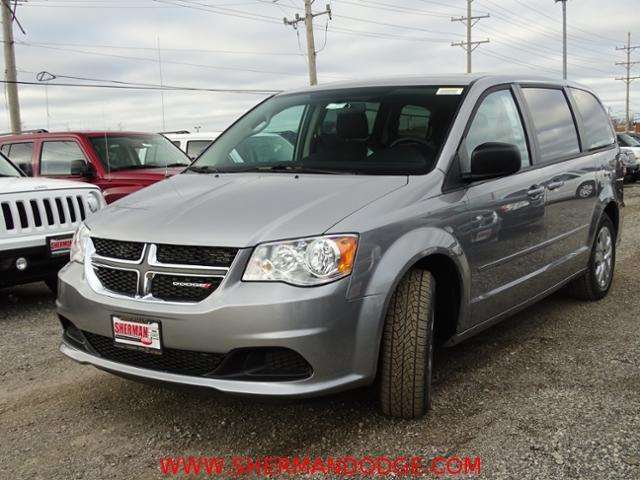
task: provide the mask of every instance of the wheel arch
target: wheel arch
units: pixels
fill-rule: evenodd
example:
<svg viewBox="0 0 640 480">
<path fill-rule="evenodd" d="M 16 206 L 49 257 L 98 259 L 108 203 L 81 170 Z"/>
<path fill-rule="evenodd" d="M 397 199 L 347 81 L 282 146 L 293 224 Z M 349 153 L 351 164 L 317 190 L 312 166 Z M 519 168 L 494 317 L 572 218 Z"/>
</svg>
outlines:
<svg viewBox="0 0 640 480">
<path fill-rule="evenodd" d="M 436 282 L 436 313 L 435 328 L 438 341 L 443 343 L 451 336 L 455 334 L 458 327 L 467 314 L 467 308 L 470 291 L 470 275 L 470 267 L 459 243 L 449 232 L 435 227 L 427 227 L 409 232 L 395 241 L 386 251 L 379 260 L 364 291 L 364 295 L 382 295 L 380 316 L 377 327 L 377 358 L 380 358 L 382 336 L 386 315 L 391 298 L 402 278 L 413 268 L 420 268 L 428 270 L 434 275 Z M 452 300 L 455 306 L 452 310 L 446 308 Z"/>
<path fill-rule="evenodd" d="M 607 214 L 612 221 L 614 225 L 616 237 L 618 236 L 620 225 L 620 213 L 618 205 L 615 201 L 611 200 L 604 208 L 603 213 Z"/>
</svg>

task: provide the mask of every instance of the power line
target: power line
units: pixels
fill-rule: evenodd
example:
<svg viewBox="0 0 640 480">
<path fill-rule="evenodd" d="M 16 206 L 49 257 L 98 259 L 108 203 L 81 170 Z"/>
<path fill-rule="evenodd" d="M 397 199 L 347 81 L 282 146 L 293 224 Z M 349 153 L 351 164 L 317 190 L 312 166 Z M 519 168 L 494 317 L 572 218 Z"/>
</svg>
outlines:
<svg viewBox="0 0 640 480">
<path fill-rule="evenodd" d="M 346 4 L 378 10 L 380 10 L 401 13 L 409 13 L 424 16 L 446 18 L 450 18 L 450 14 L 407 7 L 380 2 L 372 0 L 357 0 L 353 1 L 349 0 L 339 0 L 339 4 Z"/>
<path fill-rule="evenodd" d="M 112 80 L 101 80 L 107 82 L 116 82 L 120 84 L 112 84 L 98 83 L 100 84 L 61 82 L 55 83 L 31 81 L 14 81 L 0 80 L 0 83 L 6 84 L 27 85 L 45 87 L 67 87 L 90 88 L 121 89 L 137 90 L 172 91 L 206 92 L 223 93 L 231 93 L 248 94 L 269 95 L 278 93 L 282 90 L 254 89 L 234 89 L 193 87 L 180 86 L 144 84 L 145 85 L 133 84 L 127 84 L 127 82 L 119 82 Z M 100 81 L 100 80 L 87 78 L 82 80 L 93 81 Z M 58 77 L 65 78 L 63 75 Z"/>
<path fill-rule="evenodd" d="M 219 65 L 203 64 L 169 60 L 163 60 L 163 63 L 199 68 L 203 68 L 219 70 L 240 71 L 255 73 L 290 76 L 300 76 L 306 74 L 300 73 L 287 72 L 279 71 L 273 71 L 249 68 L 224 66 Z M 158 58 L 144 57 L 124 55 L 89 51 L 60 47 L 54 47 L 31 44 L 24 42 L 16 42 L 17 44 L 39 48 L 47 49 L 57 51 L 72 52 L 87 55 L 141 61 L 154 63 L 158 63 Z"/>
<path fill-rule="evenodd" d="M 430 29 L 419 27 L 403 25 L 395 24 L 391 23 L 365 19 L 343 15 L 334 15 L 335 18 L 340 18 L 353 21 L 372 24 L 382 26 L 387 26 L 404 30 L 410 30 L 423 32 L 430 33 L 434 33 L 444 35 L 454 36 L 456 35 L 450 32 L 446 32 Z M 432 39 L 435 41 L 444 41 L 441 39 Z"/>
<path fill-rule="evenodd" d="M 557 35 L 561 35 L 561 31 L 542 26 L 533 21 L 528 22 L 522 19 L 522 16 L 497 4 L 491 0 L 479 0 L 479 2 L 493 5 L 493 9 L 498 9 L 507 13 L 503 13 L 493 10 L 492 15 L 497 19 L 518 27 L 522 29 L 555 41 L 558 39 Z M 574 41 L 574 47 L 590 51 L 603 56 L 603 51 L 594 49 L 592 46 L 580 45 L 573 40 L 574 36 L 572 35 L 568 35 L 569 42 Z M 602 50 L 607 47 L 601 46 Z"/>
<path fill-rule="evenodd" d="M 585 30 L 576 26 L 575 22 L 568 25 L 574 30 L 577 30 L 591 36 L 596 36 L 602 39 L 612 42 L 617 42 L 617 40 L 598 34 L 597 32 Z M 526 8 L 546 18 L 555 21 L 558 20 L 552 16 L 547 14 L 544 12 L 533 7 L 527 3 L 521 0 L 513 0 L 516 2 Z"/>
<path fill-rule="evenodd" d="M 529 45 L 523 42 L 517 42 L 512 39 L 503 42 L 499 39 L 492 39 L 493 43 L 502 46 L 522 52 L 530 53 L 536 56 L 544 55 L 546 57 L 555 59 L 559 58 L 557 53 L 539 46 L 533 45 Z M 577 69 L 587 70 L 600 73 L 611 77 L 612 72 L 601 69 L 574 61 L 567 64 Z M 548 52 L 552 52 L 555 56 L 550 56 Z"/>
<path fill-rule="evenodd" d="M 21 41 L 20 44 L 30 46 L 52 46 L 73 47 L 103 49 L 126 50 L 156 51 L 156 47 L 148 46 L 113 45 L 103 44 L 81 43 L 47 42 L 31 41 Z M 302 56 L 297 52 L 254 51 L 234 50 L 203 49 L 195 48 L 189 48 L 163 47 L 163 51 L 172 52 L 207 53 L 241 55 L 268 56 Z"/>
</svg>

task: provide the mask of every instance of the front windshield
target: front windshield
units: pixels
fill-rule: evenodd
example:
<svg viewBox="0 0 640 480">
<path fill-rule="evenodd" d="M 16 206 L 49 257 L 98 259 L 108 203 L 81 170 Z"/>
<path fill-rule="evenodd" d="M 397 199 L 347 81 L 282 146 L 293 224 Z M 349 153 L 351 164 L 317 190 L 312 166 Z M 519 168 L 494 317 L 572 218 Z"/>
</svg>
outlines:
<svg viewBox="0 0 640 480">
<path fill-rule="evenodd" d="M 372 87 L 356 89 L 332 90 L 276 96 L 261 104 L 242 118 L 218 139 L 188 170 L 201 173 L 260 171 L 294 171 L 324 173 L 389 174 L 393 175 L 424 174 L 433 168 L 461 100 L 463 89 L 442 87 Z"/>
<path fill-rule="evenodd" d="M 4 156 L 5 155 L 0 154 L 0 177 L 20 177 L 22 176 L 19 170 L 10 163 Z"/>
<path fill-rule="evenodd" d="M 111 134 L 106 136 L 92 137 L 90 140 L 104 167 L 107 171 L 114 171 L 149 168 L 158 168 L 188 166 L 190 162 L 189 158 L 178 148 L 162 135 L 157 134 L 139 135 L 115 135 Z"/>
<path fill-rule="evenodd" d="M 620 142 L 623 146 L 632 147 L 640 147 L 640 142 L 630 135 L 626 134 L 618 134 L 618 138 Z"/>
</svg>

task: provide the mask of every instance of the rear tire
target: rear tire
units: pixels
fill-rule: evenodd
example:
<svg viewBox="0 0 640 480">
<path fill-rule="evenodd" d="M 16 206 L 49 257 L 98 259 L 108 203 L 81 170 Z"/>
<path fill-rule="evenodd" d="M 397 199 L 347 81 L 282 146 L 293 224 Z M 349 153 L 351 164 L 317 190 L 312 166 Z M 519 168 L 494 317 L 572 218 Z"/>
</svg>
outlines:
<svg viewBox="0 0 640 480">
<path fill-rule="evenodd" d="M 386 317 L 382 341 L 380 384 L 379 397 L 383 413 L 390 416 L 408 419 L 421 417 L 430 409 L 432 395 L 431 384 L 433 357 L 435 294 L 435 279 L 429 271 L 414 269 L 406 274 L 397 287 L 391 298 Z"/>
<path fill-rule="evenodd" d="M 576 298 L 587 301 L 596 301 L 605 297 L 609 292 L 613 278 L 616 255 L 616 233 L 613 223 L 607 214 L 603 214 L 596 231 L 595 237 L 587 270 L 582 275 L 571 282 L 568 286 L 569 292 Z"/>
</svg>

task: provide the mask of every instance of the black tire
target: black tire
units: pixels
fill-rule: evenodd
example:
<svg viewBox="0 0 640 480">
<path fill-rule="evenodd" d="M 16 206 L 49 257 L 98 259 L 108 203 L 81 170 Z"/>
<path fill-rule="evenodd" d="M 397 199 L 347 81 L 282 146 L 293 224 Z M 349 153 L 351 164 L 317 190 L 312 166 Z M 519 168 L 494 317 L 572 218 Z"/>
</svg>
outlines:
<svg viewBox="0 0 640 480">
<path fill-rule="evenodd" d="M 382 341 L 379 397 L 383 413 L 390 416 L 408 419 L 417 418 L 424 415 L 431 407 L 432 390 L 431 385 L 433 358 L 435 295 L 435 279 L 429 271 L 414 269 L 406 274 L 392 295 L 386 316 Z"/>
<path fill-rule="evenodd" d="M 44 282 L 54 295 L 57 295 L 58 291 L 58 281 L 57 276 L 45 279 Z"/>
<path fill-rule="evenodd" d="M 616 250 L 616 232 L 613 223 L 607 214 L 603 214 L 597 228 L 587 270 L 579 277 L 574 280 L 568 285 L 568 289 L 571 295 L 578 299 L 588 301 L 596 301 L 605 297 L 609 292 L 613 278 L 615 268 Z M 604 285 L 598 281 L 597 273 L 598 259 L 598 245 L 601 233 L 603 229 L 607 229 L 609 233 L 611 241 L 611 260 L 610 273 L 606 282 Z"/>
</svg>

